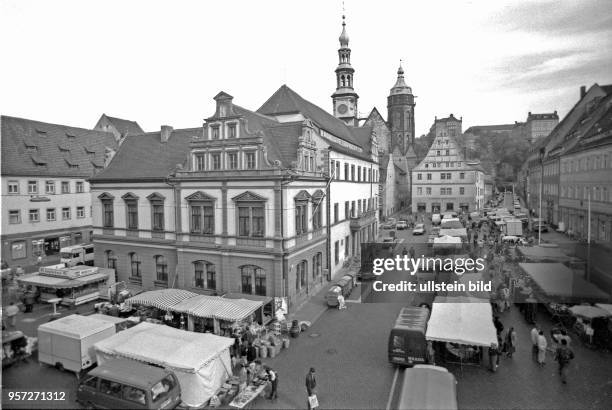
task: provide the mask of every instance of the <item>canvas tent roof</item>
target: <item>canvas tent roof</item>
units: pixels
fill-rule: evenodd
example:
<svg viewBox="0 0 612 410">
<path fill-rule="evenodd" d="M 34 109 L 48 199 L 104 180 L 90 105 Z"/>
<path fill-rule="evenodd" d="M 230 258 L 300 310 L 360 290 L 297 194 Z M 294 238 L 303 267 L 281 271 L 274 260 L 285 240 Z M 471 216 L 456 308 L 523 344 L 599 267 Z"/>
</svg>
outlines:
<svg viewBox="0 0 612 410">
<path fill-rule="evenodd" d="M 125 300 L 126 304 L 131 305 L 139 305 L 155 307 L 159 309 L 168 310 L 186 299 L 196 296 L 198 294 L 182 289 L 163 289 L 159 290 L 144 292 Z"/>
<path fill-rule="evenodd" d="M 438 235 L 443 236 L 464 237 L 468 236 L 467 235 L 467 230 L 464 228 L 441 228 Z"/>
<path fill-rule="evenodd" d="M 492 310 L 489 301 L 475 298 L 463 297 L 437 297 L 434 301 L 426 335 L 427 340 L 447 342 L 462 344 L 488 347 L 493 343 L 497 343 L 496 331 L 492 321 Z"/>
<path fill-rule="evenodd" d="M 446 235 L 436 238 L 434 238 L 434 244 L 461 244 L 461 238 L 456 236 L 453 236 Z"/>
<path fill-rule="evenodd" d="M 217 319 L 227 321 L 239 321 L 247 318 L 259 308 L 263 306 L 263 302 L 244 299 L 228 299 L 217 296 L 199 295 L 184 300 L 170 308 L 170 310 L 200 317 Z"/>
<path fill-rule="evenodd" d="M 96 350 L 140 361 L 147 362 L 178 370 L 189 371 L 195 371 L 204 366 L 210 361 L 216 358 L 223 350 L 228 348 L 234 343 L 233 339 L 214 335 L 209 333 L 200 333 L 181 330 L 168 326 L 144 322 L 120 332 L 109 338 L 95 344 Z"/>
<path fill-rule="evenodd" d="M 609 296 L 593 284 L 588 282 L 561 263 L 519 263 L 519 265 L 535 282 L 538 286 L 547 296 L 557 298 L 559 302 L 569 303 L 574 302 L 580 303 L 587 300 L 608 301 Z"/>
</svg>

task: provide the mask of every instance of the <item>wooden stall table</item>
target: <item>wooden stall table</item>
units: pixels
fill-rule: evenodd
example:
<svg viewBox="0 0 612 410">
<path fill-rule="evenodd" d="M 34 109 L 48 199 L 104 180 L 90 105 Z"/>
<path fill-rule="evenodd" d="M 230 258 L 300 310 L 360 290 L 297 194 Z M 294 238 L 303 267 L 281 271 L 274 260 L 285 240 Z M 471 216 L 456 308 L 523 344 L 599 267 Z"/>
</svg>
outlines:
<svg viewBox="0 0 612 410">
<path fill-rule="evenodd" d="M 230 407 L 238 408 L 242 409 L 245 408 L 249 408 L 255 398 L 262 394 L 266 387 L 266 383 L 262 383 L 262 384 L 258 386 L 252 385 L 247 386 L 244 390 L 237 395 L 229 404 Z"/>
</svg>

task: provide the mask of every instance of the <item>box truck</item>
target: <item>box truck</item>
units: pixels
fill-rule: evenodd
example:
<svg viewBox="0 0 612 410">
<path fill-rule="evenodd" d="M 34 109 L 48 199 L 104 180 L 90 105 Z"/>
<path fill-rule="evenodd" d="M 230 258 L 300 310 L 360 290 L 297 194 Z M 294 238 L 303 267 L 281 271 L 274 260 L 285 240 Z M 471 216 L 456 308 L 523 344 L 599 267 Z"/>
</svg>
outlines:
<svg viewBox="0 0 612 410">
<path fill-rule="evenodd" d="M 96 363 L 96 356 L 93 345 L 98 342 L 116 334 L 116 327 L 114 323 L 93 318 L 74 314 L 38 326 L 38 354 L 39 362 L 51 365 L 61 370 L 65 369 L 75 372 L 78 376 L 80 371 L 88 368 Z"/>
</svg>

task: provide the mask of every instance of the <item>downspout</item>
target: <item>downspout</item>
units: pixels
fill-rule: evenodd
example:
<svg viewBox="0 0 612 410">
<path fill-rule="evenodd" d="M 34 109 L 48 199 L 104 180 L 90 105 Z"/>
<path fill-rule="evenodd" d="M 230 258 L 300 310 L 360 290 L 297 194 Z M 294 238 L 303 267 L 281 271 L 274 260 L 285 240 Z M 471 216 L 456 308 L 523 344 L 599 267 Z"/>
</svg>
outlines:
<svg viewBox="0 0 612 410">
<path fill-rule="evenodd" d="M 330 206 L 331 208 L 330 197 L 331 177 L 332 173 L 328 171 L 328 175 L 330 179 L 330 183 L 326 186 L 326 228 L 327 244 L 326 248 L 327 266 L 327 280 L 331 282 L 331 213 Z M 327 159 L 328 163 L 328 167 L 331 167 L 331 148 L 328 148 L 328 157 Z"/>
</svg>

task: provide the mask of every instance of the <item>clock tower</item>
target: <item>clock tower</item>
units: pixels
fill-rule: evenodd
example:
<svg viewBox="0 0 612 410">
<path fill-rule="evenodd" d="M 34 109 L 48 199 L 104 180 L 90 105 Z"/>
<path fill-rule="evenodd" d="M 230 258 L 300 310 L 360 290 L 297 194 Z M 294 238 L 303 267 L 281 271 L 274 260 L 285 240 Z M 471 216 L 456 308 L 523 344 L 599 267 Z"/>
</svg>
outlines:
<svg viewBox="0 0 612 410">
<path fill-rule="evenodd" d="M 358 126 L 358 96 L 353 87 L 354 70 L 351 65 L 350 58 L 349 38 L 346 31 L 345 15 L 342 15 L 342 32 L 339 38 L 340 46 L 338 50 L 339 59 L 339 63 L 335 71 L 337 83 L 336 91 L 332 95 L 334 116 L 340 119 L 350 126 Z"/>
</svg>

